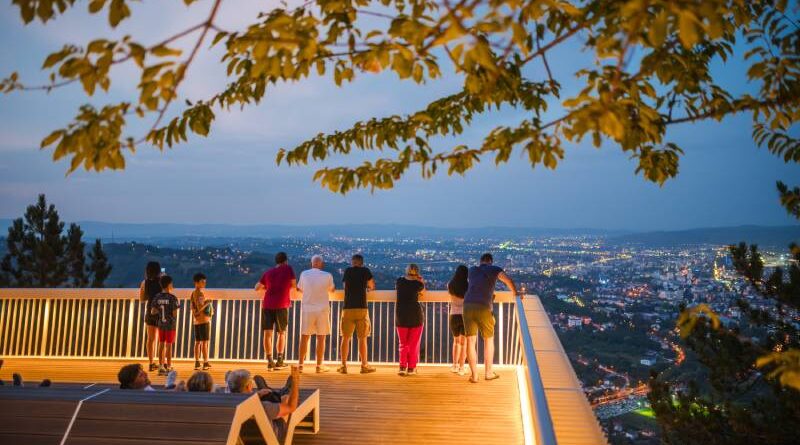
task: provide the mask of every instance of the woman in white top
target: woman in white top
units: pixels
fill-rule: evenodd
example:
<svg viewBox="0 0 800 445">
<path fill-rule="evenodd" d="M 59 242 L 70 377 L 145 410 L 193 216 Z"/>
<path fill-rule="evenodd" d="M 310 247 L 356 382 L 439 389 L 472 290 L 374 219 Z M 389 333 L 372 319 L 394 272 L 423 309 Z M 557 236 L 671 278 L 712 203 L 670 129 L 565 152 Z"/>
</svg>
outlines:
<svg viewBox="0 0 800 445">
<path fill-rule="evenodd" d="M 464 265 L 459 265 L 447 286 L 450 297 L 449 321 L 451 332 L 454 338 L 452 355 L 453 357 L 453 365 L 450 372 L 466 375 L 466 371 L 464 365 L 466 358 L 466 341 L 463 317 L 462 318 L 464 296 L 467 290 L 468 284 L 467 278 L 468 274 L 468 268 Z"/>
</svg>

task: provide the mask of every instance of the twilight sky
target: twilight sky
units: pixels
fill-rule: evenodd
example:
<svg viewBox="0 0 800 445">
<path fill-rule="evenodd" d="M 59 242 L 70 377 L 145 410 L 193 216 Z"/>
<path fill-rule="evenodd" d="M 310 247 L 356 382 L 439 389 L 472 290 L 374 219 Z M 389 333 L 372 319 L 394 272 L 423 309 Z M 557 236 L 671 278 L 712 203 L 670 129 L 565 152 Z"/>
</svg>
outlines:
<svg viewBox="0 0 800 445">
<path fill-rule="evenodd" d="M 786 164 L 751 142 L 749 115 L 736 116 L 723 121 L 673 127 L 667 137 L 685 149 L 678 177 L 659 188 L 634 174 L 636 164 L 612 144 L 597 150 L 588 144 L 568 145 L 566 156 L 557 170 L 531 169 L 524 158 L 511 156 L 519 161 L 496 168 L 490 158 L 464 178 L 441 176 L 425 181 L 414 170 L 390 191 L 358 191 L 344 196 L 332 194 L 312 181 L 313 167 L 276 167 L 275 154 L 280 147 L 289 148 L 318 133 L 347 128 L 357 120 L 416 111 L 440 96 L 459 91 L 461 80 L 451 73 L 422 87 L 398 80 L 394 74 L 362 75 L 353 83 L 338 89 L 330 79 L 315 78 L 273 89 L 259 106 L 219 114 L 209 138 L 197 138 L 164 153 L 144 145 L 128 160 L 126 171 L 91 173 L 79 171 L 66 178 L 67 162 L 53 163 L 50 151 L 37 150 L 41 138 L 70 121 L 81 103 L 100 105 L 135 96 L 136 72 L 125 66 L 114 68 L 111 92 L 87 98 L 77 84 L 47 94 L 33 91 L 0 96 L 0 217 L 18 217 L 40 192 L 54 202 L 65 219 L 119 222 L 251 223 L 309 224 L 389 223 L 468 227 L 489 225 L 568 228 L 581 227 L 646 230 L 749 224 L 792 224 L 778 203 L 774 183 L 778 178 L 796 185 L 800 167 Z M 0 5 L 0 78 L 18 70 L 24 83 L 43 84 L 47 75 L 38 69 L 46 55 L 67 43 L 83 44 L 96 37 L 119 37 L 127 33 L 149 45 L 203 20 L 210 2 L 201 0 L 188 9 L 178 0 L 133 3 L 133 18 L 111 32 L 104 16 L 87 16 L 85 3 L 45 26 L 35 23 L 24 26 L 9 1 Z M 219 51 L 201 53 L 180 90 L 181 98 L 198 99 L 210 96 L 225 83 L 224 66 L 219 63 Z M 579 87 L 570 74 L 592 60 L 573 43 L 550 57 L 556 77 L 563 78 L 562 98 L 570 97 Z M 219 22 L 225 29 L 240 29 L 270 2 L 237 0 L 223 3 Z M 457 142 L 476 145 L 494 125 L 519 123 L 523 116 L 513 110 L 503 110 L 479 117 Z M 715 66 L 716 78 L 737 92 L 748 88 L 740 64 Z M 150 121 L 128 128 L 137 137 L 147 129 Z M 531 64 L 529 77 L 541 76 L 541 65 Z M 455 142 L 441 140 L 439 145 L 446 150 Z"/>
</svg>

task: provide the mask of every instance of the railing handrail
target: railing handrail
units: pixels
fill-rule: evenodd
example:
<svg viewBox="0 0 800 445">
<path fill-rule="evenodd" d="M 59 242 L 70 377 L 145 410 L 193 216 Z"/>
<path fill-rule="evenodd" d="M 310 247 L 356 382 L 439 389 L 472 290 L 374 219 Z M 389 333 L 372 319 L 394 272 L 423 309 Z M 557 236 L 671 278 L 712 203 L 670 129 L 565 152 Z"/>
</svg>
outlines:
<svg viewBox="0 0 800 445">
<path fill-rule="evenodd" d="M 530 399 L 533 411 L 536 441 L 536 445 L 557 445 L 556 438 L 539 367 L 537 360 L 532 338 L 530 333 L 523 303 L 521 297 L 516 297 L 515 305 L 517 310 L 523 357 L 529 383 Z"/>
<path fill-rule="evenodd" d="M 139 298 L 139 288 L 0 288 L 0 300 L 5 299 L 121 299 L 126 300 Z M 262 300 L 264 291 L 256 291 L 252 289 L 236 289 L 206 288 L 205 292 L 208 298 L 219 300 Z M 367 294 L 368 301 L 381 302 L 396 302 L 396 290 L 375 290 Z M 450 296 L 446 290 L 426 290 L 421 297 L 420 302 L 450 302 Z M 514 295 L 509 291 L 495 291 L 495 303 L 514 303 Z M 180 299 L 188 299 L 193 289 L 189 288 L 174 289 L 174 294 Z M 343 301 L 343 290 L 336 290 L 330 297 L 330 301 Z M 292 290 L 291 300 L 301 300 L 301 293 Z"/>
</svg>

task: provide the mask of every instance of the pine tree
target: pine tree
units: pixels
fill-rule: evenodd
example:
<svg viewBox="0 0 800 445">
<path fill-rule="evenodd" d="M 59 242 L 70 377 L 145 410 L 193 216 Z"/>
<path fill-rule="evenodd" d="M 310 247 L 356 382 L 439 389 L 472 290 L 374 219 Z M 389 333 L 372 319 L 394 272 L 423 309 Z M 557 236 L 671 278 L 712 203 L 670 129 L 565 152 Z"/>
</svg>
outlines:
<svg viewBox="0 0 800 445">
<path fill-rule="evenodd" d="M 758 246 L 742 244 L 728 247 L 735 269 L 747 283 L 751 296 L 743 296 L 737 301 L 744 318 L 737 326 L 723 326 L 718 316 L 706 305 L 684 308 L 678 320 L 678 327 L 687 347 L 707 371 L 708 379 L 683 383 L 665 380 L 656 375 L 651 378 L 649 398 L 663 432 L 662 442 L 668 444 L 726 445 L 779 444 L 797 443 L 796 427 L 800 422 L 800 334 L 796 322 L 800 309 L 800 248 L 795 244 L 790 245 L 791 260 L 787 269 L 778 266 L 768 274 Z M 782 204 L 794 218 L 800 219 L 800 188 L 790 189 L 779 181 L 778 186 Z"/>
<path fill-rule="evenodd" d="M 86 246 L 82 239 L 83 233 L 82 229 L 76 224 L 71 223 L 67 235 L 67 259 L 69 263 L 68 268 L 72 286 L 78 288 L 86 287 L 89 283 L 89 279 L 87 275 L 88 269 L 86 264 L 85 251 Z"/>
<path fill-rule="evenodd" d="M 0 263 L 0 285 L 16 287 L 40 287 L 49 288 L 70 285 L 76 287 L 86 287 L 89 281 L 85 255 L 85 244 L 82 240 L 83 232 L 77 224 L 71 224 L 66 235 L 63 235 L 64 226 L 53 204 L 48 205 L 44 195 L 39 195 L 37 203 L 28 207 L 23 217 L 14 220 L 8 230 L 7 243 L 7 253 Z M 107 276 L 110 268 L 107 263 L 107 259 L 103 253 L 100 269 L 100 285 Z"/>
<path fill-rule="evenodd" d="M 91 262 L 88 269 L 92 276 L 91 288 L 100 288 L 104 287 L 105 281 L 111 273 L 113 266 L 109 264 L 100 239 L 96 239 L 93 249 L 89 254 Z"/>
<path fill-rule="evenodd" d="M 28 207 L 24 216 L 15 220 L 9 230 L 7 241 L 8 251 L 2 262 L 3 271 L 10 277 L 11 284 L 20 287 L 55 287 L 62 286 L 68 279 L 68 265 L 65 259 L 67 239 L 61 235 L 65 224 L 61 221 L 55 208 L 52 204 L 48 205 L 44 195 L 39 195 L 37 203 Z"/>
</svg>

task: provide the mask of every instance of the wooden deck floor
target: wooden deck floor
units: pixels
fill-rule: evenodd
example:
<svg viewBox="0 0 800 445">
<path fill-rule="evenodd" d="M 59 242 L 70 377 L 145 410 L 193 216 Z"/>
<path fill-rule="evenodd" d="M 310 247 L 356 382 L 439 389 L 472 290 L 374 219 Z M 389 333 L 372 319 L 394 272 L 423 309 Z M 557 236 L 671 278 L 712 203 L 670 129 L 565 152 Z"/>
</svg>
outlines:
<svg viewBox="0 0 800 445">
<path fill-rule="evenodd" d="M 366 375 L 355 374 L 341 375 L 336 373 L 318 374 L 305 372 L 301 379 L 301 387 L 316 387 L 321 389 L 321 427 L 318 435 L 298 435 L 293 442 L 297 444 L 456 444 L 507 445 L 524 443 L 516 374 L 513 368 L 497 367 L 501 379 L 471 385 L 466 378 L 449 373 L 445 366 L 419 367 L 420 375 L 412 377 L 398 377 L 394 366 L 379 366 L 377 373 Z M 18 372 L 30 383 L 49 377 L 53 382 L 116 383 L 116 374 L 121 365 L 131 362 L 114 360 L 56 359 L 29 359 L 7 358 L 0 372 L 0 378 L 10 385 L 12 373 Z M 218 384 L 223 382 L 225 371 L 242 368 L 264 375 L 270 385 L 281 386 L 289 370 L 267 373 L 264 364 L 226 361 L 213 363 L 212 375 Z M 192 362 L 176 361 L 174 365 L 182 379 L 192 374 Z M 163 384 L 164 378 L 151 373 L 152 384 Z"/>
</svg>

